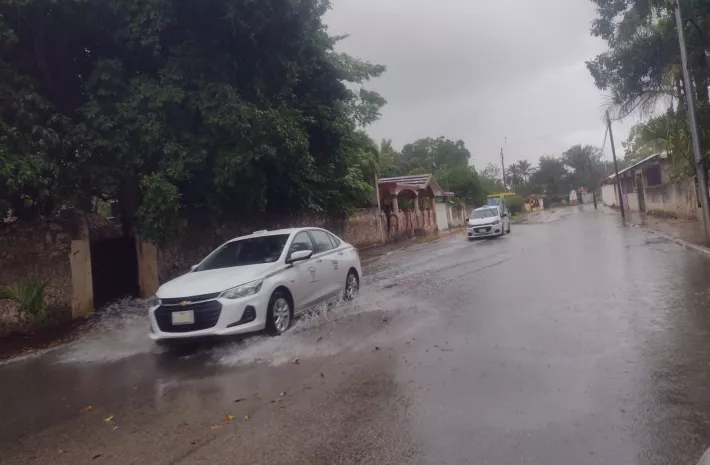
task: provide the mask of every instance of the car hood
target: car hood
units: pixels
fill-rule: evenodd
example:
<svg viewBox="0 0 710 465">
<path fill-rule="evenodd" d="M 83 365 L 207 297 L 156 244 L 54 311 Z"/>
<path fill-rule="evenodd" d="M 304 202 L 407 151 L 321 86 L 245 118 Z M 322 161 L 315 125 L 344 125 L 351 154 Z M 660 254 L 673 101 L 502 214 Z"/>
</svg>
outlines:
<svg viewBox="0 0 710 465">
<path fill-rule="evenodd" d="M 470 219 L 468 223 L 470 227 L 471 226 L 474 226 L 489 225 L 499 221 L 499 217 L 487 217 L 489 218 L 475 219 Z"/>
<path fill-rule="evenodd" d="M 220 292 L 262 278 L 270 272 L 283 266 L 282 264 L 271 263 L 265 264 L 252 265 L 188 273 L 162 285 L 157 292 L 158 298 L 179 298 Z"/>
</svg>

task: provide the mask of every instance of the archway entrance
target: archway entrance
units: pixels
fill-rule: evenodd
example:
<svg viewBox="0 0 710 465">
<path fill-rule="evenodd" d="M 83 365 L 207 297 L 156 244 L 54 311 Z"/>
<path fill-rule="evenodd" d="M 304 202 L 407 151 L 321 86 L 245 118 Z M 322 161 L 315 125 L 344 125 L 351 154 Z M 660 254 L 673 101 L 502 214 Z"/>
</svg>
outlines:
<svg viewBox="0 0 710 465">
<path fill-rule="evenodd" d="M 123 297 L 139 297 L 138 263 L 135 237 L 118 237 L 91 241 L 91 254 L 92 280 L 94 299 L 94 305 L 96 309 Z"/>
</svg>

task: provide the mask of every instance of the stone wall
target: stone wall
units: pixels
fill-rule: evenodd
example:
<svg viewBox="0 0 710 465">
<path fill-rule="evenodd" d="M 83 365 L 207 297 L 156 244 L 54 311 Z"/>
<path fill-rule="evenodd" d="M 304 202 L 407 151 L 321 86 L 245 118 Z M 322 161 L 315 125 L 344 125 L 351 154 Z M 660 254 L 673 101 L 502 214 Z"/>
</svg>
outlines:
<svg viewBox="0 0 710 465">
<path fill-rule="evenodd" d="M 692 178 L 656 186 L 647 186 L 644 188 L 646 209 L 647 213 L 659 216 L 694 220 L 698 218 L 699 211 L 695 185 Z"/>
<path fill-rule="evenodd" d="M 163 283 L 188 271 L 191 266 L 198 263 L 218 246 L 231 239 L 263 229 L 271 230 L 294 227 L 317 227 L 327 229 L 357 247 L 367 247 L 383 244 L 383 232 L 380 225 L 380 218 L 384 223 L 384 214 L 379 214 L 376 209 L 359 211 L 346 219 L 322 215 L 272 216 L 265 215 L 252 218 L 247 221 L 226 223 L 219 227 L 202 228 L 196 227 L 189 228 L 183 235 L 160 246 L 157 253 L 159 283 Z"/>
<path fill-rule="evenodd" d="M 417 235 L 424 235 L 436 232 L 437 228 L 436 223 L 436 217 L 434 211 L 430 209 L 425 209 L 418 211 L 414 209 L 400 209 L 397 214 L 391 213 L 386 217 L 384 226 L 387 233 L 387 242 L 391 242 Z"/>
<path fill-rule="evenodd" d="M 22 279 L 34 277 L 47 278 L 51 280 L 46 292 L 46 298 L 53 311 L 60 317 L 71 314 L 73 295 L 71 257 L 73 239 L 82 236 L 77 221 L 72 212 L 63 212 L 63 214 L 51 220 L 40 220 L 25 222 L 0 223 L 0 285 L 11 285 Z M 16 305 L 8 301 L 0 301 L 0 322 L 4 322 L 6 331 L 9 324 L 18 322 Z"/>
</svg>

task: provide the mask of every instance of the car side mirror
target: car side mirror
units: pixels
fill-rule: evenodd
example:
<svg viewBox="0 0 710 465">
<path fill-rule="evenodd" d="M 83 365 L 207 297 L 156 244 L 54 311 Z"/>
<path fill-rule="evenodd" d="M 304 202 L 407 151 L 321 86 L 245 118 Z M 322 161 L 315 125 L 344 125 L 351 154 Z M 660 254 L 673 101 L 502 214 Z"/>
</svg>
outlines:
<svg viewBox="0 0 710 465">
<path fill-rule="evenodd" d="M 192 265 L 190 268 L 191 272 L 193 272 L 198 268 L 199 264 L 195 264 L 197 265 Z"/>
<path fill-rule="evenodd" d="M 508 214 L 507 213 L 503 213 L 502 216 L 502 218 L 508 217 Z"/>
<path fill-rule="evenodd" d="M 313 254 L 313 250 L 302 250 L 300 251 L 296 251 L 292 253 L 287 257 L 286 262 L 288 264 L 292 264 L 301 261 L 309 259 Z"/>
</svg>

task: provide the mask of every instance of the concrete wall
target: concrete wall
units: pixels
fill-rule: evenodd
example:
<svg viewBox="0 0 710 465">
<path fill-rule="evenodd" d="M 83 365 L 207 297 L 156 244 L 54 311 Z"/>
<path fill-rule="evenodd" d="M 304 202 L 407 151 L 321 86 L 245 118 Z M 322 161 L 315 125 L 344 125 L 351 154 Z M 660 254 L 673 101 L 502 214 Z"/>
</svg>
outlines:
<svg viewBox="0 0 710 465">
<path fill-rule="evenodd" d="M 385 214 L 375 209 L 359 210 L 348 218 L 327 217 L 323 215 L 269 216 L 254 217 L 247 221 L 226 223 L 218 227 L 204 228 L 197 226 L 189 227 L 187 231 L 179 237 L 168 241 L 157 248 L 157 280 L 162 283 L 187 272 L 192 265 L 198 263 L 214 249 L 228 240 L 262 229 L 272 230 L 293 227 L 320 227 L 331 231 L 356 247 L 367 247 L 381 244 L 399 237 L 411 225 L 412 232 L 418 223 L 413 213 L 401 210 L 399 219 L 393 215 L 394 228 L 391 237 L 387 228 L 387 220 Z M 399 228 L 405 228 L 401 233 Z"/>
<path fill-rule="evenodd" d="M 450 216 L 451 219 L 450 226 L 454 228 L 464 226 L 466 223 L 466 217 L 464 208 L 459 207 L 455 206 L 449 204 Z"/>
<path fill-rule="evenodd" d="M 25 222 L 0 223 L 0 285 L 11 285 L 22 279 L 34 277 L 51 279 L 45 294 L 46 299 L 53 317 L 60 319 L 69 319 L 73 316 L 78 317 L 91 313 L 93 306 L 93 296 L 87 225 L 83 218 L 70 211 L 63 211 L 59 216 L 50 220 L 40 220 Z M 0 334 L 13 331 L 21 324 L 16 305 L 8 301 L 0 301 Z"/>
<path fill-rule="evenodd" d="M 660 216 L 689 219 L 699 219 L 699 212 L 695 184 L 693 179 L 686 179 L 679 181 L 673 182 L 656 186 L 649 186 L 645 187 L 645 200 L 647 213 Z"/>
<path fill-rule="evenodd" d="M 619 202 L 616 193 L 615 185 L 611 184 L 606 184 L 602 186 L 602 200 L 604 205 L 611 207 L 619 207 Z"/>
<path fill-rule="evenodd" d="M 435 206 L 436 223 L 439 231 L 444 231 L 449 229 L 448 213 L 447 209 L 447 205 L 443 203 L 436 203 Z"/>
<path fill-rule="evenodd" d="M 638 194 L 635 192 L 629 192 L 627 195 L 627 208 L 632 212 L 638 212 L 640 211 L 639 207 Z"/>
</svg>

